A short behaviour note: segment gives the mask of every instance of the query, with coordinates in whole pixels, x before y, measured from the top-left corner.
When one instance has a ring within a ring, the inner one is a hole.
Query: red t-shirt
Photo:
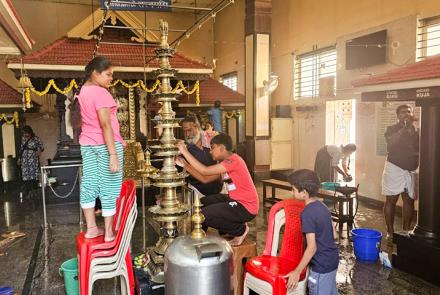
[[[231,156],[219,163],[224,166],[227,171],[227,175],[222,176],[227,183],[229,197],[239,202],[252,214],[257,215],[259,207],[259,200],[257,192],[254,184],[244,161],[241,157],[236,154],[232,154]],[[228,184],[227,179],[231,178]]]

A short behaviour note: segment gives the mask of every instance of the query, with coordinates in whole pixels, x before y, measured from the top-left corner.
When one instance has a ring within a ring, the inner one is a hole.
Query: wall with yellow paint
[[[61,2],[49,1],[12,0],[13,4],[17,11],[19,12],[25,26],[34,40],[36,41],[35,50],[39,49],[66,35],[67,32],[92,13],[92,8],[89,1],[87,4],[70,4]],[[212,45],[213,40],[212,35],[213,27],[212,22],[208,22],[187,41],[182,42],[178,49],[188,56],[201,61],[205,61],[211,63],[213,54]],[[157,30],[159,23],[159,19],[163,19],[169,22],[169,29],[186,29],[193,23],[197,16],[193,13],[180,10],[170,13],[146,12],[133,12],[138,19],[142,22],[146,21],[147,27]],[[172,40],[182,33],[170,33],[170,40]],[[95,19],[95,23],[100,23],[102,19]],[[93,8],[97,9],[98,7],[95,2]]]
[[[217,59],[214,75],[217,79],[222,75],[232,72],[237,72],[238,81],[238,85],[237,91],[245,95],[245,46],[244,42],[245,38],[245,29],[244,25],[245,19],[245,0],[239,0],[229,6],[219,13],[215,19],[214,28],[214,59]]]
[[[61,1],[21,0],[13,0],[12,3],[22,19],[24,26],[35,41],[34,51],[38,50],[67,35],[67,32],[73,28],[92,13],[93,10],[90,1],[76,1],[76,3],[68,3]],[[188,39],[183,40],[177,50],[190,58],[205,63],[211,67],[214,53],[213,44],[213,20],[206,23]],[[199,17],[192,12],[177,10],[177,12],[168,13],[148,12],[134,12],[135,16],[143,23],[146,18],[146,24],[148,28],[157,29],[159,24],[159,19],[168,20],[170,29],[188,29],[194,22]],[[16,82],[11,71],[7,68],[4,58],[0,62],[0,78],[3,79],[12,86],[16,87]],[[182,33],[174,32],[170,32],[170,42]],[[93,8],[97,10],[98,6],[95,0]],[[95,19],[95,23],[100,23],[102,19]]]
[[[293,66],[295,55],[311,51],[314,46],[321,48],[337,44],[338,64],[337,87],[338,96],[334,99],[359,99],[359,95],[351,86],[351,79],[365,77],[365,73],[374,74],[397,68],[415,60],[416,17],[423,18],[440,15],[440,1],[436,0],[327,0],[272,0],[271,70],[279,76],[279,86],[271,97],[271,111],[275,116],[275,105],[291,105],[294,119],[294,168],[312,168],[316,151],[325,144],[325,99],[293,101]],[[382,201],[380,180],[385,157],[376,155],[374,145],[376,138],[376,107],[363,103],[357,103],[358,116],[357,120],[356,141],[359,146],[356,157],[356,174],[361,184],[360,189],[363,194]],[[219,61],[215,72],[216,76],[238,69],[235,61],[244,58],[244,45],[237,46],[244,38],[245,1],[238,1],[218,17],[215,26],[215,57]],[[389,63],[361,70],[345,71],[345,47],[345,40],[383,29],[388,29],[389,41],[400,41],[400,46],[394,53],[389,47],[387,53]],[[312,112],[296,112],[295,107],[299,105],[316,105],[319,110]],[[239,76],[239,90],[244,92],[244,78]]]
[[[319,104],[319,100],[293,101],[293,65],[294,55],[311,51],[314,45],[320,48],[336,45],[338,58],[337,83],[337,99],[348,99],[359,98],[359,94],[350,86],[353,79],[365,77],[365,74],[376,74],[400,67],[415,60],[416,23],[417,17],[424,18],[440,14],[440,1],[431,0],[421,1],[381,1],[377,0],[365,1],[333,0],[334,1],[303,0],[291,1],[273,0],[272,29],[272,70],[280,76],[279,87],[272,95],[272,110],[279,104],[288,104],[294,107],[299,104]],[[356,174],[362,194],[380,200],[385,199],[381,194],[381,175],[385,158],[375,154],[376,127],[376,108],[360,102],[357,106],[358,115],[356,120],[357,130]],[[384,28],[388,29],[388,42],[399,41],[401,46],[394,52],[387,47],[388,64],[353,71],[345,71],[345,40],[379,30]],[[325,113],[320,111],[307,113],[300,113],[292,111],[295,121],[295,148],[294,152],[295,168],[313,168],[314,154],[325,142],[325,119],[321,120]],[[321,105],[319,109],[325,109],[325,105]]]

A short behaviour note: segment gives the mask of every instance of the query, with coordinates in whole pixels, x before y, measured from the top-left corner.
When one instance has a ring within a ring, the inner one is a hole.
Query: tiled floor
[[[50,227],[46,230],[42,230],[42,207],[37,197],[20,203],[17,192],[4,195],[0,195],[0,203],[3,210],[0,214],[0,234],[9,231],[20,231],[26,233],[26,237],[19,239],[4,251],[0,250],[0,285],[9,285],[22,294],[64,294],[64,288],[63,279],[58,272],[60,266],[63,261],[76,256],[75,237],[79,230],[79,208],[77,204],[65,204],[49,205],[47,209]],[[356,261],[350,240],[344,237],[338,239],[340,250],[340,262],[337,278],[338,287],[341,294],[440,294],[440,289],[420,279],[396,269],[389,270],[384,268],[378,263],[363,263]],[[362,227],[374,228],[384,232],[384,224],[380,207],[376,203],[361,201],[356,219],[357,226]],[[265,243],[266,227],[269,209],[264,206],[255,220],[250,223],[250,237],[257,240],[258,253],[262,253]],[[142,248],[142,221],[139,207],[139,215],[133,236],[132,245],[133,253],[138,253]],[[118,294],[119,287],[114,288],[114,280],[99,281],[94,289],[94,294]],[[153,245],[157,239],[157,235],[151,226],[147,226],[147,245]],[[382,249],[391,254],[393,245],[382,240]],[[279,196],[288,198],[288,192],[280,192]],[[396,228],[400,227],[401,219],[396,217]],[[261,186],[257,186],[261,197]]]

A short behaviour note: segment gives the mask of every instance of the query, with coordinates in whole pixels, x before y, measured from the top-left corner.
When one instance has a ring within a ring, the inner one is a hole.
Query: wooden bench
[[[275,193],[277,188],[279,189],[291,191],[292,189],[291,185],[287,182],[274,179],[269,179],[265,180],[260,180],[263,185],[263,206],[265,203],[269,203],[273,204],[281,200],[281,199],[277,198]],[[270,198],[267,198],[267,190],[266,192],[267,187],[271,187],[272,193]]]
[[[347,222],[347,236],[349,235],[349,231],[353,228],[355,215],[354,208],[354,201],[357,200],[357,188],[354,193],[346,194],[339,193],[332,190],[328,190],[320,189],[318,193],[318,197],[325,200],[329,200],[335,203],[338,209],[332,212],[332,219],[338,223],[339,228],[339,232],[342,233],[343,229],[343,224]],[[276,189],[280,189],[290,191],[292,190],[290,183],[274,179],[261,180],[263,187],[263,205],[267,203],[274,204],[282,199],[276,197]],[[272,191],[271,197],[267,199],[267,187],[271,187]],[[344,214],[344,203],[348,204],[347,214]]]

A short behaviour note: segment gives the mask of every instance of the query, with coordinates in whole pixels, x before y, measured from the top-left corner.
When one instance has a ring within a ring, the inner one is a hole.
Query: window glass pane
[[[334,49],[308,54],[304,56],[300,56],[296,59],[294,71],[294,95],[295,99],[302,98],[318,97],[320,89],[320,79],[328,77],[334,77],[333,94],[336,86],[336,50]]]
[[[419,21],[417,40],[417,60],[421,60],[428,56],[440,54],[440,17],[433,17],[435,18],[424,19]]]
[[[429,56],[435,55],[440,53],[440,25],[436,25],[427,28],[427,50],[426,55]]]
[[[224,85],[235,91],[237,91],[237,85],[238,83],[237,74],[229,74],[221,76],[221,81],[223,84]]]

